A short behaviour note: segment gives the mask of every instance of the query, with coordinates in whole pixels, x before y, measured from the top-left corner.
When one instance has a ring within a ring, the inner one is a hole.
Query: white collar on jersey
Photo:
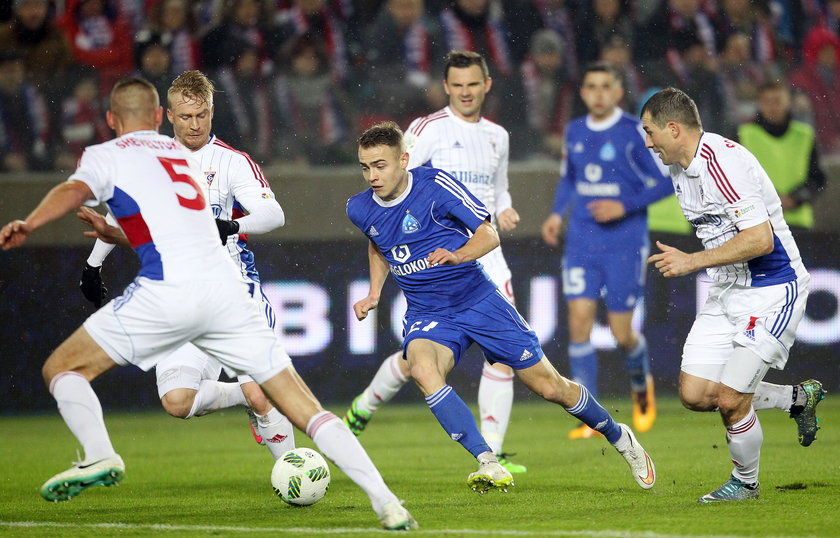
[[[452,111],[451,107],[447,105],[444,109],[450,118],[459,123],[465,126],[475,126],[480,124],[484,117],[480,115],[478,121],[474,122],[470,122],[465,120],[457,115]]]
[[[409,170],[408,175],[408,184],[404,192],[399,196],[393,200],[389,201],[385,201],[380,198],[374,193],[372,193],[372,197],[375,202],[382,207],[392,207],[397,205],[403,201],[408,195],[411,192],[413,184],[413,175]]]
[[[701,148],[703,144],[703,139],[706,133],[702,130],[694,156],[690,164],[685,170],[686,175],[692,178],[697,178],[701,176],[704,163],[704,159],[700,157],[701,152]]]
[[[613,112],[608,118],[598,122],[593,121],[592,116],[587,113],[586,120],[586,125],[588,129],[598,132],[607,130],[617,124],[623,114],[623,110],[616,106]]]

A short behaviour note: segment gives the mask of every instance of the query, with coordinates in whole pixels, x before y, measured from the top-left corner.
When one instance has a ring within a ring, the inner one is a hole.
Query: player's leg
[[[222,366],[215,360],[211,358],[191,343],[187,343],[159,361],[155,367],[158,391],[162,406],[173,417],[186,419],[196,416],[202,416],[218,410],[239,405],[245,405],[245,400],[238,383],[218,381]]]
[[[260,436],[274,459],[278,459],[286,452],[295,447],[294,428],[291,422],[273,406],[257,383],[248,376],[239,376],[241,391],[245,398],[246,403],[256,422],[256,435]]]
[[[568,315],[568,322],[570,337],[568,349],[571,378],[578,384],[588,387],[592,387],[590,394],[597,399],[598,358],[594,347],[590,341],[590,335],[593,328],[597,310],[597,301],[593,299],[584,297],[577,297],[567,301]],[[581,423],[569,432],[568,437],[572,439],[579,439],[595,437],[599,434],[584,423]]]
[[[636,439],[631,429],[625,425],[617,423],[611,416],[583,386],[561,376],[543,354],[540,361],[526,368],[516,370],[519,377],[528,388],[548,401],[562,405],[567,412],[589,427],[605,436],[621,455],[625,458],[638,485],[646,490],[654,486],[655,480],[655,468],[650,457]]]
[[[653,378],[650,372],[649,355],[647,343],[644,335],[636,332],[632,329],[633,310],[619,312],[615,311],[608,312],[608,321],[613,335],[619,348],[624,352],[625,369],[630,379],[633,408],[633,425],[635,430],[639,432],[645,432],[650,430],[656,418],[656,410]]]
[[[115,367],[116,363],[107,354],[91,337],[84,327],[80,327],[51,354],[42,368],[43,378],[55,400],[62,418],[83,447],[85,457],[68,470],[52,477],[43,484],[40,491],[43,498],[50,501],[61,501],[68,500],[90,486],[116,484],[122,479],[125,469],[123,461],[115,451],[106,428],[101,405],[90,384],[93,379]]]
[[[407,361],[403,359],[403,352],[400,350],[388,356],[380,366],[371,382],[361,394],[354,399],[343,420],[355,435],[359,436],[380,406],[392,399],[410,378]]]

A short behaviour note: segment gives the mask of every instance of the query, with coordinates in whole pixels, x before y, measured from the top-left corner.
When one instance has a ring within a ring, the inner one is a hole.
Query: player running
[[[559,244],[562,217],[571,205],[563,258],[563,289],[568,303],[569,360],[572,379],[585,385],[597,396],[598,358],[590,339],[602,291],[608,312],[607,317],[611,332],[624,355],[625,369],[630,379],[634,431],[643,432],[650,430],[656,418],[653,378],[650,371],[648,347],[644,336],[633,329],[632,322],[635,306],[644,293],[645,261],[649,253],[647,230],[647,205],[673,193],[665,168],[659,169],[650,151],[645,147],[639,121],[623,112],[618,105],[623,96],[621,76],[610,63],[598,62],[586,67],[581,82],[580,94],[589,114],[571,121],[566,131],[566,156],[552,211],[542,226],[543,240],[552,247]],[[568,433],[571,439],[589,438],[598,434],[586,425],[581,424]]]
[[[22,245],[33,231],[84,204],[106,203],[125,235],[91,210],[83,214],[101,237],[122,238],[132,246],[140,259],[139,274],[124,292],[93,314],[49,356],[43,368],[43,376],[65,422],[84,448],[84,460],[44,482],[40,494],[49,501],[65,501],[94,485],[113,485],[121,480],[125,472],[124,462],[114,449],[105,426],[101,405],[89,382],[119,365],[133,364],[145,370],[188,341],[239,374],[249,374],[293,424],[312,438],[319,450],[364,490],[385,529],[407,529],[417,524],[386,484],[355,436],[334,414],[325,411],[295,370],[264,317],[241,274],[219,245],[218,232],[199,181],[198,165],[176,140],[157,134],[163,115],[155,87],[143,79],[130,78],[119,81],[111,92],[107,123],[116,131],[117,139],[87,148],[69,180],[53,188],[25,220],[12,221],[0,229],[0,247],[5,250]]]
[[[493,85],[485,59],[477,53],[468,51],[452,51],[447,55],[443,88],[449,97],[449,106],[428,116],[415,119],[406,132],[405,141],[409,157],[408,170],[423,165],[445,170],[461,183],[487,207],[500,231],[512,231],[521,219],[513,207],[508,187],[509,134],[503,127],[488,120],[481,115],[483,101]],[[503,452],[503,442],[510,419],[513,400],[513,369],[505,364],[485,362],[479,385],[478,398],[481,432],[501,464],[512,473],[524,473],[527,467],[512,462],[511,454]],[[343,419],[355,434],[360,434],[379,406],[391,399],[410,378],[408,366],[400,350],[385,359],[369,385],[353,402]],[[511,274],[501,249],[499,245],[478,260],[491,279],[508,300],[514,302]]]
[[[214,110],[213,96],[215,89],[211,81],[200,71],[192,70],[183,73],[174,80],[167,93],[167,118],[173,127],[174,137],[198,159],[204,181],[200,183],[214,215],[223,247],[238,268],[241,275],[251,283],[254,297],[260,298],[264,314],[271,328],[275,326],[275,316],[269,301],[262,292],[253,254],[247,247],[247,234],[266,233],[285,224],[284,214],[260,168],[248,155],[227,145],[211,133]],[[255,382],[247,376],[240,376],[237,383],[220,382],[221,364],[188,343],[159,362],[155,368],[159,395],[163,407],[170,415],[184,419],[208,414],[217,410],[238,405],[247,405],[255,438],[267,447],[276,460],[294,445],[294,431],[290,422],[270,404]],[[101,265],[114,246],[97,240],[82,273],[80,286],[86,297],[98,307],[107,294],[100,275]]]
[[[354,311],[359,321],[377,306],[385,280],[391,272],[407,298],[408,308],[404,320],[403,349],[411,375],[425,396],[427,405],[451,439],[461,444],[479,462],[479,469],[468,476],[467,483],[472,489],[483,493],[492,488],[504,491],[513,484],[513,476],[500,463],[480,433],[470,410],[444,379],[472,343],[478,343],[488,361],[501,362],[515,369],[523,383],[546,400],[562,405],[570,414],[602,433],[626,460],[637,484],[647,490],[656,482],[653,462],[627,426],[616,422],[585,388],[561,376],[544,355],[535,333],[493,282],[489,280],[476,260],[500,245],[487,208],[458,181],[441,169],[422,167],[406,170],[409,160],[399,127],[391,121],[369,128],[359,139],[359,162],[370,189],[351,197],[347,205],[348,218],[369,238],[370,289],[368,296],[354,304]]]
[[[722,486],[697,499],[702,503],[756,499],[760,490],[758,476],[763,433],[755,409],[775,407],[789,410],[797,422],[801,444],[809,446],[818,430],[815,409],[825,394],[820,383],[811,379],[795,388],[771,385],[761,382],[769,368],[783,369],[805,310],[810,277],[801,260],[798,248],[783,217],[781,202],[771,181],[755,157],[744,147],[713,133],[704,132],[694,100],[678,89],[667,88],[654,94],[643,106],[641,116],[648,148],[652,148],[669,168],[680,207],[706,249],[690,254],[658,242],[660,252],[648,258],[664,277],[673,278],[704,269],[713,282],[707,300],[696,319],[684,345],[678,391],[684,407],[694,411],[718,411],[723,419],[730,458],[735,465],[730,477]]]

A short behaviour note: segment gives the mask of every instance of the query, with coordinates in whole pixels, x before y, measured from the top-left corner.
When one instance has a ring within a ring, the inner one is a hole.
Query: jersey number
[[[176,195],[180,205],[186,208],[194,210],[201,210],[205,208],[206,204],[204,197],[200,188],[189,174],[179,173],[175,170],[175,165],[187,167],[189,166],[187,161],[183,159],[178,159],[157,157],[161,164],[167,172],[173,182],[179,182],[188,184],[195,189],[195,198],[186,198],[176,193]]]
[[[583,293],[586,287],[585,277],[585,270],[581,267],[573,267],[563,272],[563,283],[564,293],[571,295],[577,295]]]

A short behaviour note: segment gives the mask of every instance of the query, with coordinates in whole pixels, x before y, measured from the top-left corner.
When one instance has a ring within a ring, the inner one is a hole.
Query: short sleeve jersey
[[[427,258],[437,247],[455,251],[466,243],[477,228],[490,217],[487,209],[466,189],[445,172],[434,168],[419,167],[409,171],[407,190],[393,201],[383,201],[369,189],[350,198],[347,205],[347,216],[376,246],[388,262],[391,273],[406,296],[409,311],[413,313],[439,313],[456,312],[472,306],[496,289],[476,261],[454,265],[429,266]]]
[[[503,127],[482,117],[478,122],[468,122],[456,116],[448,106],[436,113],[415,119],[406,132],[405,141],[409,157],[408,169],[420,166],[427,166],[444,170],[466,186],[486,207],[493,217],[510,206],[508,188],[509,134]],[[500,200],[505,207],[499,207]]]
[[[169,282],[191,280],[213,280],[238,276],[235,269],[219,246],[218,234],[204,192],[199,183],[200,174],[197,163],[180,143],[153,131],[135,131],[107,142],[86,148],[78,167],[68,180],[85,182],[96,197],[90,206],[105,202],[139,257],[141,265],[138,276]]]
[[[736,236],[741,231],[769,221],[773,230],[774,247],[771,253],[743,262],[724,266],[707,268],[708,275],[716,282],[730,282],[746,286],[760,287],[785,283],[807,274],[801,260],[798,248],[782,215],[781,202],[770,179],[755,157],[742,146],[719,135],[705,132],[701,136],[695,156],[687,169],[676,163],[669,166],[676,195],[686,218],[695,227],[697,236],[708,250],[717,247]]]
[[[237,150],[212,135],[207,144],[192,154],[198,160],[208,199],[214,218],[229,220],[236,219],[246,214],[253,201],[262,198],[275,198],[274,194],[259,165],[252,160],[248,154]],[[228,240],[225,247],[243,277],[259,283],[259,276],[255,266],[254,254],[247,248],[248,235],[238,234],[234,240]]]

